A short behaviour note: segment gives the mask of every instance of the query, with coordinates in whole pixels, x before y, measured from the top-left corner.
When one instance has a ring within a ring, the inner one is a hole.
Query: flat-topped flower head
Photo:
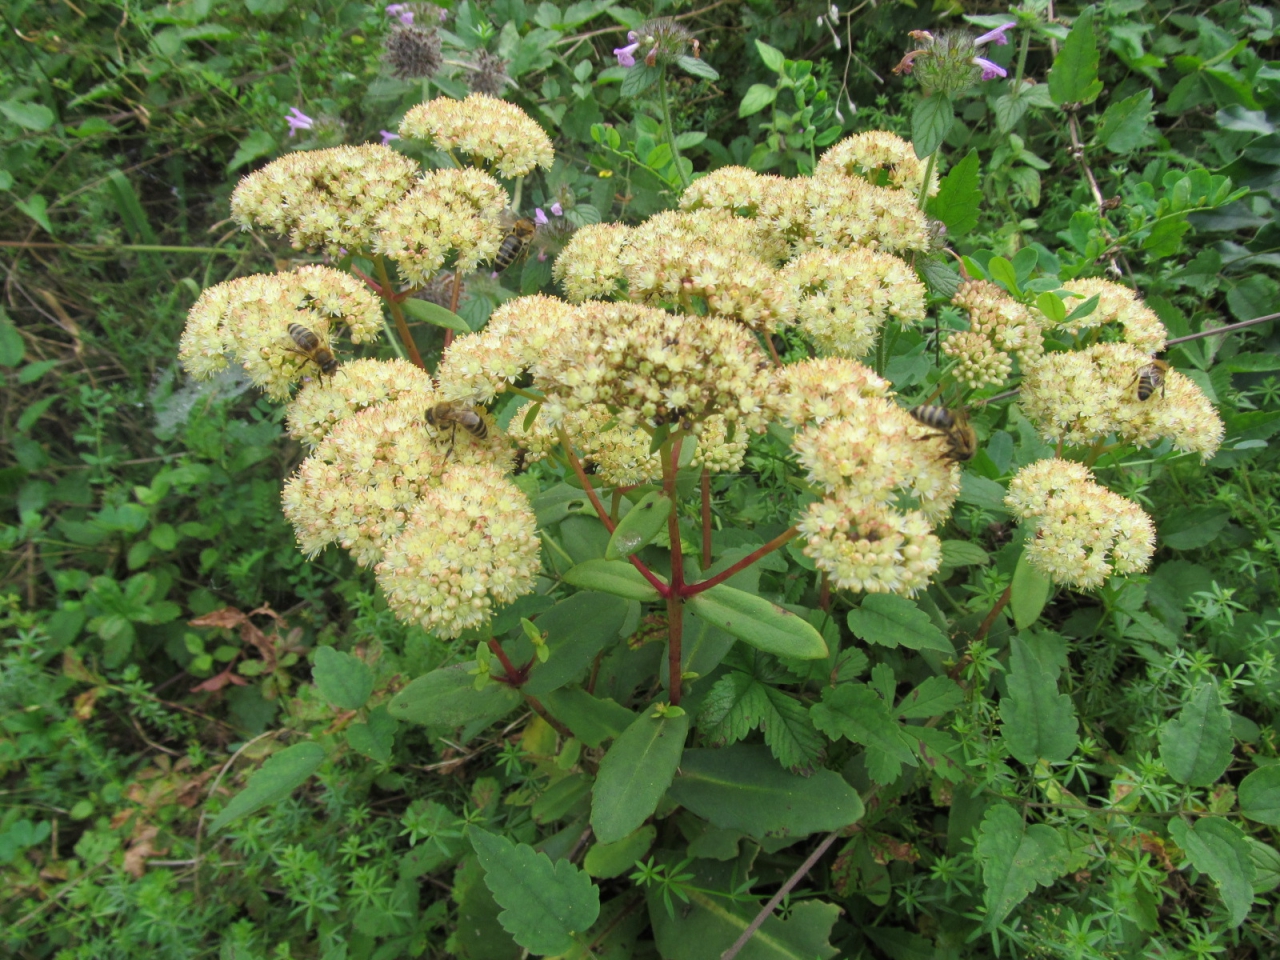
[[[808,427],[795,435],[793,446],[809,479],[831,493],[839,493],[850,506],[881,503],[901,507],[917,507],[935,523],[948,515],[959,493],[959,467],[943,457],[936,444],[920,442],[930,434],[909,413],[885,397],[845,398],[856,409],[849,416]]]
[[[814,561],[815,566],[829,576],[834,587],[858,592],[911,595],[926,587],[941,565],[941,544],[926,516],[916,509],[900,512],[881,504],[870,504],[838,493],[820,501],[809,504],[797,527],[807,539],[803,552]]]
[[[217,354],[229,355],[244,366],[249,378],[273,399],[288,399],[292,385],[306,377],[323,374],[315,352],[306,352],[291,329],[305,331],[315,338],[315,345],[332,354],[332,337],[338,326],[346,326],[354,344],[375,340],[383,327],[379,301],[351,275],[316,264],[292,272],[239,278],[206,291],[191,309],[178,354],[188,372],[198,378],[210,377],[226,364],[217,361]]]
[[[774,370],[774,404],[784,425],[795,428],[839,418],[853,417],[865,411],[864,399],[889,396],[890,383],[865,365],[844,358],[816,358],[785,365]]]
[[[527,463],[537,462],[549,456],[560,444],[559,429],[563,429],[571,441],[582,463],[604,486],[628,486],[660,481],[662,477],[662,464],[658,453],[652,450],[652,438],[643,429],[623,422],[603,405],[595,404],[565,414],[558,424],[553,424],[541,410],[525,430],[523,407],[508,426],[510,437],[525,450]]]
[[[801,250],[817,247],[842,249],[854,246],[864,246],[890,253],[927,250],[931,244],[927,220],[911,192],[873,185],[860,177],[854,177],[832,170],[810,178],[806,182],[808,217],[806,234],[799,244]]]
[[[1068,312],[1097,294],[1099,302],[1091,314],[1064,326],[1067,331],[1075,333],[1112,323],[1119,323],[1123,341],[1143,352],[1151,354],[1162,352],[1167,342],[1167,330],[1156,314],[1140,300],[1132,290],[1120,284],[1098,278],[1087,278],[1069,281],[1063,284],[1063,289],[1079,295],[1080,299],[1067,299]]]
[[[479,464],[450,466],[438,486],[429,489],[407,518],[401,533],[387,545],[375,572],[391,609],[402,619],[415,623],[443,638],[452,638],[489,620],[496,605],[504,605],[533,590],[540,565],[541,544],[535,516],[526,495],[495,467]]]
[[[255,225],[289,237],[295,249],[322,248],[336,257],[340,250],[361,250],[370,247],[376,216],[407,193],[420,169],[416,163],[384,145],[369,144],[290,153],[241,179],[231,198],[232,217],[246,230]]]
[[[1035,533],[1025,551],[1030,563],[1055,582],[1089,590],[1101,586],[1109,575],[1137,573],[1147,568],[1155,547],[1155,528],[1149,516],[1134,503],[1093,482],[1087,469],[1055,458],[1031,464],[1014,477],[1005,502],[1013,513],[1034,525]]]
[[[365,358],[344,363],[332,377],[313,381],[303,386],[287,409],[287,423],[290,435],[309,447],[317,446],[336,424],[365,409],[386,402],[411,397],[410,404],[423,411],[438,401],[436,389],[429,374],[414,365],[400,359],[384,360]]]
[[[517,106],[483,93],[473,93],[463,100],[442,97],[417,105],[408,111],[401,123],[399,132],[406,137],[427,141],[439,149],[463,154],[473,162],[485,166],[492,172],[507,178],[526,176],[536,168],[550,169],[554,160],[554,152],[550,139],[540,126]]]
[[[568,301],[578,303],[591,299],[602,299],[619,295],[623,269],[618,259],[630,233],[628,226],[614,223],[588,224],[575,232],[554,262],[553,275],[564,291]]]
[[[925,317],[925,287],[906,263],[894,256],[863,248],[810,250],[783,268],[783,277],[796,301],[796,314],[800,327],[809,339],[824,352],[851,358],[863,356],[873,348],[878,333],[888,319],[893,318],[905,325],[922,321]]]
[[[451,256],[456,257],[455,268],[465,273],[473,271],[480,263],[492,260],[506,235],[501,214],[510,201],[505,191],[491,176],[471,168],[428,171],[408,194],[378,217],[377,224],[380,232],[373,240],[373,251],[394,259],[407,279],[415,285],[427,285]]]
[[[819,175],[831,171],[850,176],[859,176],[873,184],[906,190],[917,196],[923,183],[925,166],[916,156],[911,143],[892,133],[885,131],[868,131],[845,138],[832,146],[820,158],[815,172]],[[939,181],[936,170],[930,181],[929,195],[937,194]]]
[[[439,483],[446,466],[446,452],[426,430],[422,409],[409,398],[372,406],[339,422],[286,483],[282,497],[285,516],[293,523],[301,550],[311,558],[332,542],[349,550],[360,566],[371,566],[380,559],[385,545],[402,531],[409,513],[432,485]]]
[[[1224,434],[1223,423],[1210,402],[1191,379],[1173,369],[1165,373],[1162,388],[1145,400],[1139,399],[1137,389],[1139,374],[1153,358],[1127,343],[1101,343],[1080,351],[1046,354],[1024,371],[1020,400],[1022,409],[1045,438],[1083,446],[1116,434],[1124,441],[1148,447],[1167,437],[1179,451],[1199,453],[1203,461],[1215,454]]]
[[[754,338],[738,324],[716,317],[678,316],[637,304],[591,302],[576,308],[580,321],[575,334],[562,350],[551,355],[535,382],[546,390],[552,423],[565,411],[602,403],[615,409],[621,421],[672,424],[685,419],[699,421],[716,412],[750,430],[763,429],[768,415],[769,363]]]
[[[786,260],[791,244],[803,236],[807,228],[808,209],[807,196],[809,178],[789,178],[768,174],[760,174],[743,167],[730,166],[717,169],[696,180],[685,189],[680,201],[680,209],[688,211],[720,211],[754,221],[765,245],[754,254],[767,262]]]
[[[446,351],[437,373],[443,398],[485,404],[535,368],[574,335],[576,318],[572,304],[540,294],[508,300],[496,309],[482,331],[463,335],[455,340]]]

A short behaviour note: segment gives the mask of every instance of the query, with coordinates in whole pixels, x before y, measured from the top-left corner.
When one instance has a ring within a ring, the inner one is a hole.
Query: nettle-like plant
[[[1224,427],[1195,381],[1153,359],[1168,339],[1163,324],[1129,288],[1104,280],[1030,279],[1036,259],[969,261],[953,296],[932,299],[921,276],[941,263],[941,232],[920,207],[966,216],[980,198],[962,176],[939,183],[935,160],[888,132],[859,133],[830,147],[808,177],[784,178],[728,166],[692,181],[674,209],[633,226],[611,223],[580,228],[553,264],[565,300],[543,294],[506,300],[475,333],[454,313],[465,277],[499,256],[526,177],[554,162],[547,134],[518,108],[481,94],[415,106],[399,129],[455,165],[426,171],[388,146],[359,146],[290,154],[245,178],[231,201],[239,222],[276,231],[340,264],[233,280],[207,290],[192,310],[180,353],[191,374],[206,377],[235,359],[271,398],[287,399],[290,432],[311,451],[284,490],[284,508],[309,556],[337,543],[373,573],[392,612],[441,638],[474,645],[474,656],[411,679],[378,671],[378,652],[316,651],[314,680],[339,717],[270,759],[211,824],[215,830],[281,796],[342,756],[409,760],[403,721],[460,744],[526,706],[519,744],[502,755],[504,799],[456,812],[435,801],[405,811],[406,832],[433,870],[462,861],[454,891],[460,918],[450,949],[462,956],[624,956],[647,927],[663,957],[769,956],[826,957],[843,902],[886,904],[892,881],[940,944],[1067,928],[1038,909],[1010,918],[1035,887],[1054,885],[1062,913],[1105,900],[1115,921],[1153,932],[1177,849],[1220,887],[1219,921],[1241,924],[1252,900],[1253,860],[1276,854],[1229,822],[1217,783],[1231,759],[1231,720],[1216,682],[1199,682],[1165,726],[1112,756],[1059,689],[1067,642],[1041,618],[1055,587],[1100,591],[1110,612],[1158,632],[1130,588],[1155,551],[1154,524],[1138,503],[1107,489],[1090,468],[1142,448],[1212,456]],[[451,328],[439,367],[428,373],[415,349],[406,313]],[[1272,766],[1244,780],[1239,797],[1263,821],[1278,787]],[[362,345],[391,332],[402,359],[345,359],[336,334]],[[917,935],[861,916],[849,922],[904,951]],[[453,310],[411,298],[446,270]],[[791,892],[838,840],[825,882],[805,894]],[[519,947],[476,946],[494,917]],[[1018,404],[982,403],[1016,375]],[[945,837],[919,830],[919,811],[937,808]],[[929,316],[948,318],[935,359]],[[753,886],[782,884],[763,909]],[[985,75],[969,41],[965,68]]]

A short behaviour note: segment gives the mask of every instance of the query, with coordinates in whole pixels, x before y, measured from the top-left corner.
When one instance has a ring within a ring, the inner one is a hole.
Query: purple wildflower
[[[288,114],[285,119],[290,129],[289,136],[293,137],[299,129],[306,130],[311,130],[314,124],[314,120],[301,112],[298,108],[295,107],[290,109]]]
[[[553,215],[558,217],[563,215],[563,209],[560,203],[558,201],[551,204],[550,210]]]
[[[541,208],[535,208],[535,223],[540,226],[545,225],[549,223],[549,219]]]
[[[414,22],[414,15],[408,4],[400,3],[395,3],[387,6],[385,11],[387,15],[397,17],[402,24],[406,26],[412,26]]]
[[[992,61],[979,57],[974,57],[972,62],[983,69],[981,79],[984,81],[994,79],[998,77],[1002,78],[1007,76],[1007,70]]]
[[[394,133],[384,129],[380,131],[382,139],[382,145],[386,146],[390,144],[392,140],[397,140],[401,139],[400,135]]]
[[[621,48],[616,48],[612,51],[616,57],[620,66],[625,67],[631,67],[635,65],[634,53],[639,48],[638,35],[633,31],[629,31],[628,36],[629,44]]]
[[[993,42],[997,45],[1007,45],[1009,41],[1006,35],[1006,32],[1017,25],[1016,21],[1009,21],[990,31],[976,38],[974,42],[978,47],[988,43]]]

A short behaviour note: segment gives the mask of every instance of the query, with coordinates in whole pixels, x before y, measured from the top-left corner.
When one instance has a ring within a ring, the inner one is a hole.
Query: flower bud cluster
[[[892,318],[906,325],[925,319],[926,289],[911,268],[895,256],[857,247],[845,249],[816,249],[800,255],[784,268],[783,276],[797,303],[797,315],[801,329],[812,342],[827,354],[853,358],[866,355],[873,347],[877,336],[886,321]]]
[[[1081,589],[1093,589],[1104,584],[1108,575],[1138,573],[1146,569],[1155,549],[1155,529],[1151,518],[1134,503],[1095,483],[1090,472],[1081,465],[1058,459],[1046,459],[1025,467],[1013,478],[1005,503],[1018,519],[1034,522],[1035,535],[1026,548],[1027,561],[1055,582]]]
[[[334,327],[346,324],[353,343],[374,341],[382,329],[381,308],[376,298],[354,277],[332,268],[314,265],[288,273],[243,277],[208,288],[192,307],[179,345],[179,358],[189,374],[198,379],[207,379],[226,366],[228,354],[243,365],[251,381],[274,399],[288,399],[292,385],[307,375],[321,373],[315,361],[302,351],[290,333],[290,325],[298,324],[315,335],[323,349],[330,349]]]
[[[855,417],[865,409],[863,400],[888,397],[890,390],[889,382],[864,365],[845,358],[819,358],[788,364],[775,371],[775,403],[782,423],[791,428],[823,423],[831,419]]]
[[[696,468],[705,468],[711,473],[734,472],[742,467],[748,448],[748,432],[735,424],[731,425],[722,415],[716,414],[695,425],[696,447],[691,465]]]
[[[997,285],[988,281],[969,280],[963,283],[952,299],[953,304],[966,311],[969,317],[969,330],[952,335],[943,343],[943,352],[959,361],[955,374],[975,389],[1003,383],[1012,369],[1012,355],[1016,355],[1024,368],[1043,353],[1043,336],[1036,314],[1010,297]]]
[[[487,463],[451,464],[437,485],[429,488],[405,519],[402,532],[387,545],[375,570],[378,582],[393,610],[404,619],[413,620],[442,637],[454,637],[489,620],[495,605],[503,605],[532,590],[540,567],[540,549],[536,518],[525,495],[496,467]]]
[[[526,430],[523,420],[526,411],[522,408],[509,425],[510,436],[526,450],[526,462],[536,462],[547,457],[560,443],[559,430],[563,429],[570,438],[585,466],[596,474],[605,486],[627,486],[659,481],[662,476],[661,460],[657,452],[652,451],[651,436],[642,429],[622,422],[602,404],[593,404],[565,414],[558,424],[552,424],[544,410],[540,412]]]
[[[441,97],[420,104],[410,109],[401,122],[399,130],[404,137],[426,141],[442,151],[462,153],[473,162],[485,165],[493,172],[507,178],[526,176],[538,166],[549,170],[554,160],[554,153],[550,139],[540,126],[515,105],[482,93],[472,93],[462,101]]]
[[[818,161],[816,175],[835,172],[848,176],[862,177],[872,184],[903,189],[918,197],[923,182],[925,166],[916,156],[911,143],[892,133],[885,131],[868,131],[848,137],[831,146]],[[936,170],[930,180],[929,195],[935,195],[940,187]]]
[[[1140,300],[1132,290],[1120,284],[1098,278],[1070,280],[1062,285],[1066,290],[1082,298],[1073,302],[1077,305],[1097,295],[1100,299],[1097,306],[1089,315],[1064,326],[1067,331],[1075,333],[1117,322],[1122,327],[1122,340],[1144,353],[1155,354],[1164,350],[1167,339],[1167,330],[1156,314]],[[1072,300],[1068,300],[1068,311],[1073,310]]]
[[[438,402],[435,386],[430,376],[419,368],[403,360],[383,360],[364,358],[344,363],[332,377],[312,381],[304,385],[287,408],[287,422],[289,434],[311,449],[317,446],[338,423],[367,408],[403,398],[413,407],[423,411]]]
[[[574,303],[620,295],[620,284],[623,279],[623,270],[618,258],[627,240],[630,230],[626,225],[612,223],[588,224],[575,232],[554,262],[553,276],[563,289],[568,300]]]
[[[295,249],[323,248],[336,257],[342,249],[359,250],[370,246],[378,214],[401,199],[412,186],[419,167],[416,163],[384,145],[361,145],[290,153],[241,179],[231,198],[232,217],[246,230],[255,225],[289,237]]]
[[[1076,445],[1091,444],[1116,434],[1121,440],[1147,447],[1167,438],[1180,451],[1199,454],[1204,461],[1213,455],[1221,444],[1225,426],[1210,402],[1192,379],[1172,369],[1163,374],[1163,385],[1144,401],[1138,398],[1139,375],[1153,358],[1128,343],[1101,343],[1080,351],[1047,353],[1024,371],[1020,401],[1023,410],[1045,438]]]

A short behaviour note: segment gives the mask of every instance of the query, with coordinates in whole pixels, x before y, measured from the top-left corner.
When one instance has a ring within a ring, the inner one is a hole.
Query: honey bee
[[[452,454],[456,437],[456,430],[460,426],[478,440],[482,441],[488,437],[488,427],[484,419],[473,410],[451,402],[442,402],[427,410],[425,417],[427,423],[441,432],[448,424],[450,431],[450,441],[446,459]]]
[[[936,405],[922,405],[909,410],[910,415],[920,423],[937,431],[933,436],[942,436],[946,442],[945,458],[954,463],[966,462],[973,457],[977,449],[977,435],[963,413],[952,411],[945,407]]]
[[[340,365],[331,350],[323,344],[319,336],[307,327],[297,323],[289,323],[287,330],[296,348],[295,352],[300,353],[317,366],[323,375],[332,375]]]
[[[495,270],[501,272],[510,266],[526,252],[537,230],[535,221],[525,216],[512,221],[493,261]]]
[[[1147,401],[1159,389],[1163,400],[1166,389],[1166,374],[1171,369],[1169,364],[1161,360],[1153,359],[1149,363],[1140,368],[1135,377],[1137,384],[1137,397],[1139,401]]]

